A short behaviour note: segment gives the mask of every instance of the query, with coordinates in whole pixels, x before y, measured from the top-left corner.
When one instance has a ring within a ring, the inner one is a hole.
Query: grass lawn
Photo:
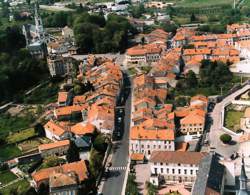
[[[7,142],[10,144],[20,142],[28,139],[35,136],[36,135],[38,135],[35,132],[34,128],[30,128],[28,129],[22,130],[19,132],[12,134],[7,137]]]
[[[6,114],[2,114],[0,118],[0,134],[3,133],[7,133],[11,131],[16,131],[20,129],[28,128],[31,123],[32,123],[34,119],[28,115],[26,116],[21,117],[15,116],[11,116]]]
[[[233,5],[233,0],[185,0],[179,1],[180,0],[176,1],[173,2],[175,2],[177,6],[190,7],[203,7],[207,6],[224,5]]]
[[[43,86],[37,90],[36,90],[27,97],[24,98],[24,102],[26,103],[35,104],[47,104],[56,101],[59,89],[60,82],[57,82],[53,83],[49,83]]]
[[[37,147],[42,143],[38,140],[36,139],[33,139],[29,140],[22,142],[19,144],[18,145],[21,149],[22,152],[25,153],[32,150],[39,148]]]
[[[128,71],[130,75],[133,75],[137,73],[136,69],[134,68],[129,68]]]
[[[0,149],[0,161],[2,161],[10,159],[15,157],[21,154],[21,152],[19,148],[17,146],[13,145],[3,145],[5,146],[1,146]]]
[[[22,180],[21,180],[7,187],[0,190],[0,193],[3,195],[8,195],[12,194],[10,193],[12,189],[16,189],[18,195],[19,194],[25,194],[25,192],[29,189],[30,185],[28,181],[24,179]]]
[[[6,171],[4,171],[0,172],[0,181],[2,184],[6,184],[16,179],[17,178],[15,174],[14,174],[8,170]]]
[[[236,131],[240,129],[240,118],[243,117],[244,113],[244,112],[232,110],[227,110],[229,111],[225,111],[225,120],[224,118],[225,123],[225,127],[234,131]]]

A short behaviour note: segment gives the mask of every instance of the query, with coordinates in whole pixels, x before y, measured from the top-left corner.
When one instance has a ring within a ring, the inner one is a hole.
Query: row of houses
[[[155,81],[155,77],[151,73],[147,75],[143,74],[135,76],[133,81],[132,116],[132,126],[130,130],[130,141],[129,148],[131,161],[142,161],[145,159],[149,160],[150,174],[149,182],[159,187],[158,194],[166,194],[172,192],[183,192],[183,194],[223,194],[224,190],[224,183],[225,169],[219,162],[215,155],[201,152],[188,152],[186,142],[198,139],[203,133],[205,126],[208,102],[208,98],[202,95],[197,95],[191,98],[188,106],[182,107],[174,107],[174,105],[165,103],[167,96],[168,84],[160,85]],[[154,93],[158,89],[162,89],[162,93]],[[216,178],[216,182],[210,182]],[[205,178],[204,174],[210,176]],[[218,169],[219,167],[219,171],[214,171]]]
[[[130,132],[130,153],[143,153],[147,159],[149,158],[153,150],[160,150],[175,151],[176,137],[177,131],[183,135],[183,140],[191,140],[199,138],[202,134],[205,126],[205,122],[208,103],[208,99],[204,96],[198,95],[191,98],[189,106],[174,109],[172,104],[164,104],[167,98],[168,88],[166,83],[164,89],[163,85],[159,85],[155,81],[153,76],[142,74],[134,78],[132,119],[132,125]]]
[[[117,99],[119,95],[122,84],[122,73],[118,65],[117,65],[111,60],[102,58],[98,59],[90,55],[85,64],[82,64],[78,67],[81,69],[77,78],[82,84],[86,80],[90,83],[89,86],[93,86],[87,92],[81,95],[75,95],[72,89],[65,90],[58,93],[58,97],[57,104],[52,112],[52,118],[44,125],[45,135],[52,142],[39,145],[38,148],[42,158],[46,158],[50,156],[56,156],[60,158],[66,155],[73,142],[79,150],[81,160],[77,162],[69,163],[36,171],[32,175],[33,180],[32,185],[37,189],[43,182],[49,185],[50,194],[78,194],[78,192],[86,190],[89,177],[88,165],[89,153],[92,143],[93,137],[97,132],[105,134],[113,134],[115,117],[114,112]],[[83,82],[83,77],[85,78]]]

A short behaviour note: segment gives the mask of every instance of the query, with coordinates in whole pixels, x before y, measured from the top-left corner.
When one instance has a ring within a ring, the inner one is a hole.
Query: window
[[[156,146],[156,145],[154,145],[153,147],[155,150]]]
[[[162,161],[160,164],[161,165],[163,165]]]
[[[187,170],[185,168],[184,170],[184,174],[187,174]]]
[[[172,174],[175,174],[175,169],[172,169]]]
[[[156,175],[157,173],[157,168],[153,168],[156,169],[154,171]]]
[[[167,167],[166,172],[169,173],[169,168],[168,169]]]
[[[181,174],[181,169],[178,169],[178,174]]]
[[[158,148],[161,149],[161,145],[158,145]]]
[[[193,175],[193,170],[190,170],[190,174]]]
[[[147,145],[148,150],[150,147],[150,145]]]
[[[163,168],[161,168],[161,173],[163,173]]]
[[[142,143],[141,148],[144,148],[144,145]]]

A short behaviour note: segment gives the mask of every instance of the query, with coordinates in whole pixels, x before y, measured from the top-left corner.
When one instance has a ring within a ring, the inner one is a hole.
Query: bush
[[[220,136],[220,140],[224,143],[226,144],[227,143],[231,142],[232,138],[229,134],[223,134]]]

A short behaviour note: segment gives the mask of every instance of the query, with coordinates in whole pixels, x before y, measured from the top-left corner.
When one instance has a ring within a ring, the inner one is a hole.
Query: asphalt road
[[[129,135],[130,125],[131,103],[131,91],[130,86],[131,81],[129,79],[125,79],[124,84],[125,89],[124,90],[127,95],[125,104],[124,109],[125,112],[123,122],[123,135],[120,141],[118,141],[114,144],[113,148],[114,148],[112,156],[112,164],[111,168],[113,168],[110,172],[110,173],[104,184],[102,191],[103,195],[119,195],[121,194],[124,181],[125,173],[125,166],[126,168],[128,162],[129,146]]]
[[[232,135],[233,139],[234,141],[235,139],[235,144],[227,145],[223,145],[219,138],[221,134],[225,133],[225,132],[222,128],[222,113],[223,107],[229,103],[233,100],[239,95],[250,89],[250,85],[247,85],[233,93],[222,100],[220,103],[216,104],[210,116],[212,119],[212,124],[210,130],[210,146],[214,148],[214,151],[226,158],[229,158],[233,153],[238,151],[239,147],[239,144],[237,143],[238,139],[238,137]]]

